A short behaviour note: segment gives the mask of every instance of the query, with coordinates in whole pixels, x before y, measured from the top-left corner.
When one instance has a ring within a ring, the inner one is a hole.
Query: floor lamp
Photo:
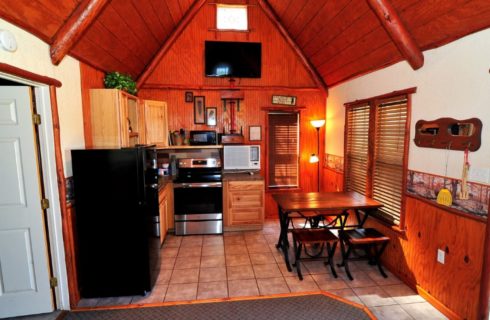
[[[319,160],[320,160],[319,156],[320,148],[320,137],[319,133],[321,126],[322,128],[325,124],[325,120],[311,120],[310,122],[315,129],[316,127],[317,135],[317,154],[313,153],[310,157],[309,162],[312,163],[317,163],[317,176],[318,184],[317,191],[320,192],[320,165]]]

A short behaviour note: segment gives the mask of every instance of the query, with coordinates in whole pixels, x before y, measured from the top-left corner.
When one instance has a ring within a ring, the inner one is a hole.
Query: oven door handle
[[[184,188],[205,188],[218,187],[222,187],[222,182],[196,182],[194,183],[175,183],[173,184],[175,189]]]

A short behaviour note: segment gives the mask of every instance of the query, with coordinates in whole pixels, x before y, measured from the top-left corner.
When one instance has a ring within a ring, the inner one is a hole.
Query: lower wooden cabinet
[[[257,181],[225,181],[224,185],[223,200],[224,222],[225,230],[242,229],[261,229],[264,221],[264,183],[262,179]]]
[[[160,243],[163,244],[169,228],[173,228],[173,217],[174,213],[173,204],[173,188],[172,183],[167,183],[166,186],[159,191],[159,204],[160,226]]]

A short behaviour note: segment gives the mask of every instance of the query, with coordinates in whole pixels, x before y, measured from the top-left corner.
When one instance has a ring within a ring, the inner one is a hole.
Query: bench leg
[[[298,245],[295,252],[296,255],[295,264],[297,271],[298,276],[300,280],[303,280],[303,277],[301,271],[301,263],[300,258],[303,245],[302,243],[299,243],[299,247]],[[296,242],[295,240],[294,245],[296,248]]]
[[[342,257],[342,263],[338,266],[342,267],[342,265],[345,269],[346,273],[348,277],[352,282],[353,278],[350,272],[348,264],[348,259],[351,252],[351,246],[348,246],[347,251],[345,247],[346,245],[343,240],[340,240],[341,249]]]
[[[333,259],[335,251],[337,244],[337,242],[334,242],[332,247],[328,241],[327,244],[326,249],[328,257],[328,261],[324,263],[327,264],[327,262],[330,266],[333,275],[336,279],[338,277],[334,266]]]
[[[384,271],[381,265],[380,261],[380,257],[385,249],[387,245],[387,242],[384,242],[381,246],[380,250],[378,252],[378,249],[376,245],[375,244],[373,248],[374,252],[374,258],[377,266],[380,272],[384,278],[386,278],[388,277],[386,273]]]

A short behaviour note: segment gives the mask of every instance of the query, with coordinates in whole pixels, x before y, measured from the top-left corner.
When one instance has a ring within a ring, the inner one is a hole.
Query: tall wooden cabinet
[[[223,199],[224,220],[225,230],[246,229],[262,229],[264,218],[264,180],[247,181],[233,180],[224,182]]]
[[[144,111],[141,103],[138,98],[120,90],[114,89],[91,89],[90,94],[91,108],[90,106],[91,122],[92,144],[96,147],[127,147],[146,142],[145,135],[145,129]]]
[[[168,126],[167,103],[162,101],[144,100],[145,128],[146,144],[157,144],[163,146],[168,146]]]

